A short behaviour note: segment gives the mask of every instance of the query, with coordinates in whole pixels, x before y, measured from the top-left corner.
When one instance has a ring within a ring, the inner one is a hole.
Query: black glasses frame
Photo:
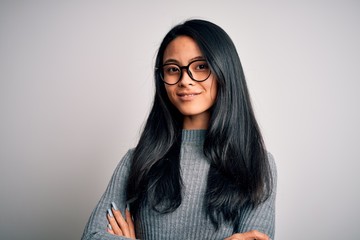
[[[198,80],[194,79],[191,72],[189,68],[191,64],[195,63],[193,62],[205,61],[206,63],[206,60],[202,59],[198,59],[193,61],[192,61],[186,66],[179,66],[178,64],[174,63],[169,63],[161,65],[158,69],[160,69],[160,73],[161,79],[164,83],[170,85],[174,85],[178,83],[182,78],[183,74],[183,69],[185,69],[188,75],[193,81],[200,82],[206,81],[210,76],[211,75],[211,71],[209,68],[209,75],[203,80]],[[165,81],[164,80],[163,68],[169,65],[173,65],[177,66],[180,70],[180,73],[178,81],[174,83],[169,83]]]

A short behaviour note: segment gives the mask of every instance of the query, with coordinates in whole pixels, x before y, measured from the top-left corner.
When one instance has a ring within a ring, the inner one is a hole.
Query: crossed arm
[[[130,213],[128,209],[125,210],[125,219],[117,208],[116,204],[112,202],[112,209],[108,212],[107,217],[109,223],[107,227],[107,232],[111,234],[125,237],[131,239],[136,239],[135,234],[135,230],[133,221]],[[234,234],[229,237],[223,240],[271,240],[267,235],[256,230],[252,230],[247,232]]]
[[[126,209],[125,203],[126,201],[125,193],[123,187],[126,182],[129,166],[129,160],[131,155],[131,151],[129,151],[117,167],[110,182],[106,191],[97,206],[94,210],[85,228],[82,238],[83,240],[98,239],[107,240],[124,239],[135,239],[136,235],[134,225],[129,211],[124,210]],[[274,232],[273,227],[274,219],[270,218],[258,225],[257,219],[261,219],[264,220],[263,216],[273,216],[274,210],[275,194],[276,188],[271,198],[261,206],[253,211],[245,210],[242,215],[242,220],[239,228],[235,230],[236,233],[224,239],[225,240],[251,240],[255,239],[260,240],[267,240],[273,237]],[[108,209],[114,199],[116,199],[117,206],[113,204],[111,209],[106,213],[106,209]],[[274,176],[276,181],[276,169],[273,165]],[[124,217],[120,214],[124,212]],[[276,182],[274,182],[275,186],[276,187]]]

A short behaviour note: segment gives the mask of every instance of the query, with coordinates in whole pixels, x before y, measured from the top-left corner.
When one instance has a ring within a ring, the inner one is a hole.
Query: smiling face
[[[207,129],[210,113],[209,109],[213,106],[216,99],[217,93],[217,81],[212,73],[205,81],[201,82],[194,81],[189,75],[187,71],[183,68],[182,76],[179,82],[173,85],[164,84],[168,96],[173,105],[184,115],[184,129]],[[187,66],[192,62],[196,60],[205,60],[196,42],[192,38],[185,36],[180,36],[172,40],[166,48],[164,52],[163,60],[163,64],[168,64],[173,63],[179,66]]]

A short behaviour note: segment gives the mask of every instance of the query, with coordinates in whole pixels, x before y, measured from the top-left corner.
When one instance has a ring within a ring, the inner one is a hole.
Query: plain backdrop
[[[79,239],[90,214],[104,191],[115,167],[127,150],[135,145],[150,107],[154,91],[153,78],[153,65],[158,45],[168,30],[176,24],[190,18],[200,18],[212,21],[226,30],[235,43],[244,68],[257,117],[265,138],[268,150],[275,156],[279,174],[276,213],[276,240],[323,239],[359,239],[360,192],[358,172],[360,165],[359,123],[360,19],[360,3],[354,0],[324,1],[262,1],[208,0],[158,1],[0,1],[0,6],[0,239]]]

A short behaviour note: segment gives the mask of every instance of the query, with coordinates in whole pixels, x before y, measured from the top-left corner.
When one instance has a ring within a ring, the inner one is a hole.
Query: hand
[[[114,202],[113,204],[112,202],[112,210],[108,209],[107,220],[108,218],[109,223],[107,231],[112,234],[122,236],[133,239],[136,239],[135,234],[135,230],[134,225],[131,214],[130,213],[128,209],[124,210],[126,211],[126,215],[125,220],[123,217],[121,213],[118,209]]]
[[[253,230],[248,232],[243,233],[239,233],[231,235],[231,236],[223,240],[271,240],[267,235],[256,230]]]

